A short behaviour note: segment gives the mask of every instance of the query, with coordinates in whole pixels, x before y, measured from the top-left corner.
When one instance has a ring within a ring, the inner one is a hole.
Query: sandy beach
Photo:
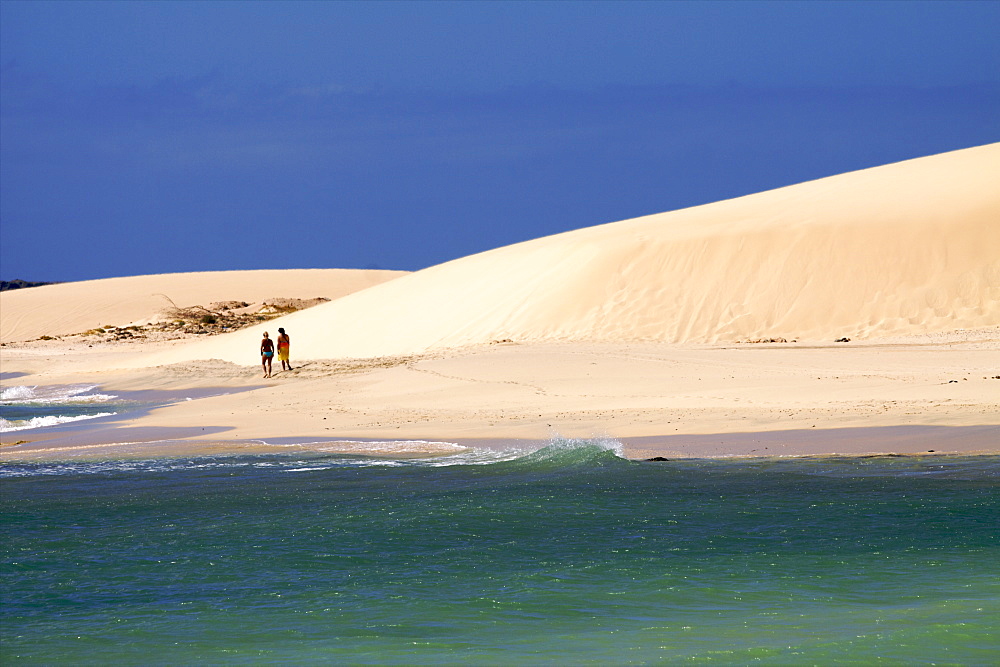
[[[417,272],[344,271],[230,272],[135,277],[29,288],[0,294],[2,387],[94,384],[105,392],[157,392],[153,408],[112,418],[3,433],[0,460],[235,451],[241,448],[299,445],[354,451],[393,444],[394,453],[435,454],[457,445],[536,447],[554,437],[616,439],[632,458],[846,454],[1000,452],[1000,191],[1000,143],[813,181],[725,202],[568,232],[468,257]],[[263,302],[272,297],[330,300],[229,334],[111,338],[92,333],[95,327],[149,326],[164,319],[165,302],[186,307],[224,301]],[[261,378],[258,347],[262,332],[282,326],[292,335],[292,370]]]

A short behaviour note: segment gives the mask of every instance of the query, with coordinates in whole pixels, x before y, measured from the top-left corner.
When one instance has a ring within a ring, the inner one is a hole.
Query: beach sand
[[[482,253],[410,274],[318,273],[315,288],[294,291],[275,282],[286,272],[201,274],[185,305],[221,300],[329,296],[333,301],[233,333],[179,340],[91,343],[69,335],[113,319],[132,322],[155,316],[161,301],[134,302],[133,296],[171,292],[182,274],[103,280],[99,291],[80,282],[0,294],[3,386],[92,383],[108,392],[157,390],[175,398],[143,413],[49,429],[3,433],[0,460],[68,456],[67,452],[142,455],[226,451],[303,442],[320,449],[364,447],[353,441],[400,442],[393,455],[446,453],[449,444],[531,448],[556,437],[616,439],[630,457],[1000,452],[1000,190],[1000,143],[843,175],[706,206],[588,228]],[[262,331],[280,326],[291,333],[293,370],[262,379],[257,348]]]
[[[1000,330],[994,329],[939,341],[914,339],[909,342],[813,345],[676,346],[651,343],[615,344],[588,343],[510,344],[416,357],[302,362],[293,370],[264,381],[256,369],[217,361],[193,362],[140,370],[60,373],[57,364],[64,352],[56,345],[45,356],[25,356],[4,366],[35,371],[9,382],[52,385],[94,382],[107,392],[155,390],[172,393],[176,400],[143,414],[97,426],[86,423],[67,424],[38,435],[23,431],[5,434],[4,442],[21,439],[34,441],[0,451],[5,460],[35,450],[88,444],[166,441],[144,449],[131,445],[130,452],[190,453],[192,442],[205,443],[205,451],[219,451],[221,442],[249,441],[408,440],[531,447],[555,438],[617,438],[631,457],[787,455],[838,453],[1000,451]],[[439,452],[415,444],[409,452]]]

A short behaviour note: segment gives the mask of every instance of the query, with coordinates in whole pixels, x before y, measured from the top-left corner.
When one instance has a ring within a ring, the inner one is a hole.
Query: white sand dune
[[[152,317],[174,304],[179,307],[198,305],[206,306],[211,302],[231,300],[253,303],[276,297],[308,299],[318,297],[333,299],[407,274],[399,271],[324,269],[276,270],[197,272],[116,278],[49,285],[0,293],[0,340],[7,342],[30,340],[43,335],[55,336],[73,334],[106,325],[122,326]]]
[[[606,341],[721,342],[771,337],[823,341],[932,332],[1000,325],[1000,144],[993,144],[831,177],[718,203],[582,229],[509,246],[432,267],[258,327],[188,345],[180,352],[157,353],[141,363],[164,364],[199,358],[215,358],[243,364],[257,363],[261,331],[284,325],[293,337],[294,358],[356,358],[410,354],[508,339],[518,342],[559,341]]]
[[[0,447],[0,458],[59,457],[81,444],[128,448],[134,456],[241,451],[247,441],[281,437],[314,444],[325,438],[509,443],[509,439],[541,443],[551,436],[635,438],[627,452],[635,457],[901,452],[996,452],[1000,393],[1000,143],[824,179],[716,204],[589,228],[485,252],[411,274],[355,272],[237,272],[151,276],[36,288],[0,295],[4,338],[54,335],[145,318],[164,306],[163,293],[181,306],[224,300],[258,301],[277,296],[342,298],[232,334],[172,341],[84,342],[74,339],[22,342],[0,348],[4,376],[23,385],[99,384],[108,393],[156,390],[190,397],[103,426],[18,433]],[[295,368],[262,379],[258,351],[261,332],[289,329]],[[784,345],[699,345],[778,336],[801,343]],[[844,336],[861,341],[846,346],[831,342]],[[508,338],[517,345],[487,345]]]

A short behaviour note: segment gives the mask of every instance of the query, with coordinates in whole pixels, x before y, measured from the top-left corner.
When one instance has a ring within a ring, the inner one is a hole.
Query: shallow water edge
[[[4,445],[0,450],[0,463],[41,461],[133,459],[309,453],[334,453],[395,459],[447,456],[466,451],[530,453],[561,439],[558,435],[546,440],[499,438],[382,439],[342,437],[312,438],[277,438],[242,440],[215,439],[222,429],[132,428],[110,425],[88,424],[88,428],[77,431],[72,423],[51,429],[47,438]],[[606,436],[573,440],[616,442],[622,457],[630,459],[751,458],[894,455],[1000,454],[1000,424],[961,427],[917,426],[795,430],[742,433],[699,434],[615,438]],[[29,438],[31,432],[19,432],[12,435]]]

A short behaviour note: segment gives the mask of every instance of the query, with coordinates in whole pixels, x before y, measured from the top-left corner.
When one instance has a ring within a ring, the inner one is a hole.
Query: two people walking
[[[264,332],[260,347],[262,361],[262,365],[264,373],[263,377],[268,378],[272,377],[272,363],[275,352],[274,342],[269,337],[268,332]],[[277,341],[277,353],[282,365],[282,370],[293,370],[290,361],[290,338],[283,328],[278,329],[279,335]]]

